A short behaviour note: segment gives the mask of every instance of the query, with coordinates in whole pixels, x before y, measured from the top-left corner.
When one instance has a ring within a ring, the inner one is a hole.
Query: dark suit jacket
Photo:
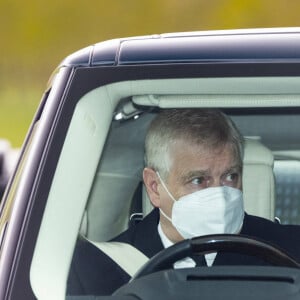
[[[112,293],[118,288],[130,280],[130,276],[122,269],[110,258],[92,244],[83,239],[79,239],[74,254],[69,276],[67,290],[67,294],[72,295],[80,295],[84,294],[95,295],[107,295]],[[300,226],[290,225],[281,225],[262,218],[245,214],[244,222],[241,232],[243,234],[261,239],[273,244],[285,250],[300,262]],[[155,208],[143,221],[131,227],[123,233],[116,237],[113,241],[123,242],[131,244],[150,258],[163,249],[163,246],[158,233],[157,228],[159,220],[159,211]],[[218,253],[213,265],[262,265],[266,264],[263,260],[252,256],[230,253]]]

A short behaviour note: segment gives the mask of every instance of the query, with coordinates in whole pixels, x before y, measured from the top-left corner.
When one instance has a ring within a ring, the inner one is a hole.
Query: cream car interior
[[[65,299],[66,282],[74,248],[79,231],[89,239],[95,242],[105,242],[127,228],[130,215],[135,211],[131,200],[136,198],[136,190],[140,184],[143,165],[143,141],[147,126],[158,108],[185,107],[214,107],[227,109],[240,108],[260,108],[300,106],[300,78],[294,77],[252,78],[208,78],[151,80],[120,82],[97,88],[84,96],[78,103],[74,112],[56,170],[49,195],[32,261],[30,277],[32,288],[38,299]],[[241,115],[235,114],[231,116],[247,139],[244,160],[244,172],[243,187],[245,196],[245,210],[249,213],[265,217],[274,220],[275,186],[273,168],[273,157],[278,152],[285,151],[281,148],[283,141],[298,159],[300,146],[293,144],[298,138],[299,119],[292,115],[269,115],[249,113]],[[141,209],[145,215],[151,208],[142,191],[139,198],[144,199]],[[282,128],[284,117],[289,119],[289,128]],[[285,135],[284,130],[289,130],[289,137]]]

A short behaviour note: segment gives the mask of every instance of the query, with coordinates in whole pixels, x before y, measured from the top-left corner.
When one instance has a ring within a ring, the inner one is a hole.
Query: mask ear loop
[[[156,173],[162,185],[166,191],[167,193],[174,202],[176,202],[176,200],[173,196],[169,191],[167,187],[161,177],[158,171],[156,171]]]
[[[162,185],[167,193],[174,202],[176,202],[175,198],[173,196],[169,191],[161,177],[158,171],[156,171],[156,173]],[[168,216],[163,211],[160,207],[159,209],[163,216],[167,219],[172,223],[172,219]]]

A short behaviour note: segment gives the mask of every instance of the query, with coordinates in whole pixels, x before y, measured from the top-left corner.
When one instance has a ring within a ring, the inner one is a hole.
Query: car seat
[[[97,186],[97,190],[93,190],[91,197],[96,200],[91,202],[86,211],[83,220],[81,228],[81,234],[94,241],[101,242],[109,240],[127,228],[129,220],[129,216],[133,213],[140,219],[149,213],[153,208],[148,198],[145,188],[137,189],[138,185],[142,186],[142,170],[129,176],[129,172],[124,176],[118,176],[104,172],[97,175],[102,184]],[[245,144],[243,167],[243,187],[245,212],[269,219],[274,220],[275,193],[273,169],[273,156],[270,150],[257,140],[251,139],[246,139]],[[112,184],[110,197],[102,195],[103,185],[107,188]],[[142,201],[138,206],[141,207],[137,210],[132,210],[133,204],[129,200]],[[100,210],[94,207],[97,203],[101,199],[101,205]],[[115,211],[109,210],[111,203],[116,203],[113,207]],[[122,195],[122,200],[129,199],[125,201],[120,201],[120,195]],[[106,213],[101,215],[101,211]],[[138,190],[139,194],[134,192]]]
[[[243,164],[243,190],[245,211],[250,214],[262,217],[274,221],[275,201],[275,182],[273,168],[274,160],[272,152],[260,142],[258,140],[250,139],[246,139],[245,146]]]
[[[243,189],[245,210],[247,213],[263,217],[269,219],[274,220],[274,189],[273,160],[273,156],[270,150],[257,140],[251,139],[246,139],[245,143],[243,163]],[[89,240],[93,245],[108,255],[113,260],[124,270],[131,276],[149,259],[144,254],[130,245],[125,243],[113,242],[97,242]],[[144,187],[143,190],[143,216],[147,215],[152,209],[152,207]]]

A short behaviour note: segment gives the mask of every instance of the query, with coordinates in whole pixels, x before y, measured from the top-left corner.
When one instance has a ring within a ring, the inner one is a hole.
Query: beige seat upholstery
[[[243,190],[245,211],[250,214],[266,218],[274,221],[275,190],[275,183],[273,171],[273,157],[272,152],[259,141],[250,138],[245,140],[245,144],[243,166]],[[145,216],[152,208],[144,188],[143,200],[143,212]]]
[[[247,139],[245,143],[244,163],[243,170],[243,186],[245,210],[250,214],[256,215],[273,220],[274,220],[274,186],[273,163],[273,156],[270,150],[268,149],[259,142],[255,140]],[[139,251],[126,244],[120,243],[114,243],[92,242],[96,247],[103,251],[115,261],[122,268],[131,276],[148,260],[142,253],[138,253],[141,258],[140,260],[134,259]],[[146,215],[152,210],[152,207],[144,187],[143,190],[143,214]],[[129,264],[130,268],[128,266],[129,257],[133,257]]]
[[[119,177],[114,176],[113,180],[108,177],[108,173],[101,177],[102,186],[99,183],[99,188],[91,193],[91,199],[96,201],[90,201],[82,223],[81,234],[96,242],[105,241],[115,236],[120,232],[126,229],[128,222],[130,206],[130,200],[138,183],[141,179],[136,175],[131,178]],[[274,187],[273,164],[273,156],[270,150],[256,140],[247,139],[245,145],[243,176],[243,184],[245,211],[251,214],[274,220]],[[147,215],[153,208],[147,196],[145,189],[143,187],[143,216]],[[103,190],[103,183],[107,189],[110,181],[113,186],[113,193],[108,197],[99,193]],[[101,209],[96,209],[94,206],[98,203],[99,199],[102,199]],[[113,205],[114,212],[107,209],[112,202],[117,204]],[[129,201],[120,202],[120,194]],[[120,183],[121,187],[117,188]],[[105,214],[101,213],[105,210]],[[109,200],[109,203],[104,202]]]
[[[246,139],[245,146],[243,168],[243,189],[245,210],[247,213],[263,217],[274,221],[275,192],[275,182],[273,170],[273,156],[271,151],[261,143],[258,140]]]

